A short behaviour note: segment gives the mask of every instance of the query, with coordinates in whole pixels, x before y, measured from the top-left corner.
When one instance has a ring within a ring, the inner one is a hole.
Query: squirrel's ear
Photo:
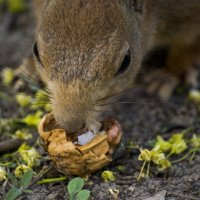
[[[144,4],[145,0],[129,0],[129,4],[131,8],[132,8],[137,12],[142,13],[143,11]]]

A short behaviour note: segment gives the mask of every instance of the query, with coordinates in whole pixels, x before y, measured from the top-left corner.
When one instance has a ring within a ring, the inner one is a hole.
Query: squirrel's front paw
[[[178,77],[170,73],[165,70],[161,69],[162,70],[155,70],[146,76],[144,79],[146,90],[149,94],[153,95],[157,94],[160,97],[166,99],[170,98],[171,94],[172,96],[173,91],[180,81]]]

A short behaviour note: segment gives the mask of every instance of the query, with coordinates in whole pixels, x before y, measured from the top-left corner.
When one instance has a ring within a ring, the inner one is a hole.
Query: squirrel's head
[[[141,47],[140,22],[141,13],[135,11],[134,6],[129,4],[132,1],[114,0],[57,0],[55,1],[46,1],[41,18],[39,22],[36,40],[34,47],[34,53],[38,61],[38,68],[41,75],[52,95],[51,100],[53,108],[53,113],[58,123],[70,133],[82,128],[91,124],[101,112],[108,97],[114,96],[130,87],[137,72],[140,65],[142,53]]]

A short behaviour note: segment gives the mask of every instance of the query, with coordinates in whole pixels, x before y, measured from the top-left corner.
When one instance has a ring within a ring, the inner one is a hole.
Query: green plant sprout
[[[174,154],[178,155],[183,152],[187,149],[187,145],[185,139],[183,139],[184,135],[183,133],[179,133],[181,134],[176,134],[172,135],[172,136],[169,141],[169,142],[171,145],[170,153],[169,153],[167,157],[168,157]]]
[[[41,160],[41,156],[40,155],[34,147],[30,147],[25,143],[18,148],[18,150],[12,153],[5,154],[1,157],[0,162],[0,166],[3,167],[10,168],[8,169],[14,170],[14,174],[17,178],[21,178],[25,172],[26,173],[28,170],[32,170],[32,168],[39,166]],[[0,174],[1,176],[1,171]]]
[[[51,108],[49,102],[49,98],[47,92],[42,90],[38,90],[38,88],[31,88],[32,93],[20,92],[16,94],[15,98],[13,98],[6,94],[7,93],[0,92],[0,96],[1,100],[7,102],[11,104],[18,103],[20,110],[20,118],[14,117],[16,118],[0,119],[0,134],[6,135],[6,138],[28,140],[32,138],[32,131],[36,131],[39,123],[41,119],[45,112],[50,112]],[[40,156],[35,147],[40,145],[36,142],[33,148],[25,143],[20,146],[16,152],[4,154],[0,158],[0,182],[5,181],[8,177],[12,177],[13,182],[12,187],[7,195],[7,199],[14,199],[23,193],[25,193],[26,188],[21,186],[18,179],[22,178],[26,176],[27,172],[34,168],[39,166],[41,161],[47,159]],[[16,71],[10,68],[5,68],[1,74],[1,81],[3,86],[8,87],[12,84],[16,75]],[[62,177],[58,178],[44,179],[36,183],[41,184],[57,182],[66,180],[66,177]],[[8,0],[13,3],[19,2],[18,0]],[[9,3],[5,0],[4,3]],[[29,110],[30,114],[27,114]],[[16,6],[20,6],[19,4]]]
[[[37,127],[40,121],[42,116],[43,116],[44,113],[40,110],[39,110],[34,114],[30,114],[25,117],[26,118],[23,118],[22,122],[26,124],[26,125],[32,127],[30,126]]]
[[[126,168],[124,167],[126,166],[120,165],[118,167],[117,165],[117,170],[121,172],[124,172]]]
[[[32,134],[30,133],[28,129],[20,129],[22,130],[17,130],[13,136],[13,138],[17,138],[25,140],[28,140],[32,138]]]
[[[162,171],[171,166],[171,165],[170,161],[166,158],[164,153],[163,153],[158,150],[154,150],[154,149],[150,151],[148,149],[144,149],[139,151],[141,152],[138,158],[138,160],[143,161],[143,164],[139,175],[137,179],[137,180],[141,180],[140,179],[143,173],[144,169],[147,163],[147,170],[146,177],[150,177],[149,176],[150,167],[151,163],[154,163],[160,171]]]
[[[19,93],[16,95],[16,99],[19,105],[23,108],[25,108],[31,105],[33,100],[32,97],[24,93]]]
[[[39,154],[34,147],[32,147],[28,146],[25,142],[24,144],[22,144],[18,150],[19,153],[24,162],[26,163],[28,167],[33,168],[31,167],[39,166],[40,162],[40,156]]]
[[[4,86],[10,86],[14,79],[14,74],[15,76],[14,70],[10,68],[5,68],[2,72],[1,74],[2,82]]]
[[[58,178],[44,179],[41,180],[36,183],[38,184],[44,184],[58,182],[67,180],[67,177],[60,177]]]
[[[114,181],[116,180],[116,177],[115,177],[113,172],[108,170],[104,171],[103,171],[101,175],[102,178],[105,182]]]
[[[11,183],[12,183],[12,187],[8,192],[6,195],[6,200],[14,200],[16,199],[23,194],[28,194],[33,192],[30,190],[28,190],[28,188],[31,183],[33,176],[33,172],[32,170],[28,170],[22,177],[20,181],[17,180],[14,176],[10,175]]]
[[[184,138],[186,131],[183,131],[183,132],[175,134],[172,135],[169,140],[164,140],[161,136],[157,136],[156,142],[154,145],[152,150],[144,149],[140,149],[140,154],[138,158],[138,160],[143,161],[143,165],[142,166],[138,177],[137,180],[140,180],[141,176],[149,177],[150,167],[151,163],[155,165],[159,171],[163,171],[170,167],[174,163],[180,162],[181,161],[191,156],[191,159],[193,159],[197,151],[200,151],[200,137],[195,134],[193,134],[192,138],[187,142]],[[185,155],[178,159],[170,162],[169,158],[173,155],[179,155],[185,151],[187,150],[189,151],[185,154]],[[144,176],[144,171],[146,164],[147,166],[146,174]]]
[[[7,176],[7,175],[6,171],[4,167],[0,166],[0,182],[4,180],[6,180]]]
[[[200,91],[195,89],[194,89],[190,91],[188,95],[188,100],[194,103],[199,106],[200,104]]]
[[[26,7],[25,0],[1,0],[0,3],[0,4],[4,4],[7,5],[8,9],[9,12],[14,13],[18,13],[22,12],[26,10]]]
[[[78,177],[73,179],[68,183],[67,189],[69,194],[70,200],[88,200],[90,196],[90,191],[83,189],[84,183],[84,179]]]

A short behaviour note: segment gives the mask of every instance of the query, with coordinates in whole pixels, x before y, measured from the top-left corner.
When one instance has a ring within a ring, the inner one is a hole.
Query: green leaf
[[[8,174],[8,178],[10,179],[13,186],[18,187],[19,187],[19,184],[17,179],[14,175],[13,177],[13,174],[9,173],[11,174]]]
[[[28,170],[22,177],[20,181],[21,187],[22,185],[25,189],[26,188],[30,185],[33,175],[33,171],[32,170]]]
[[[90,191],[86,190],[82,190],[79,192],[78,193],[76,197],[76,200],[88,200],[90,196]]]
[[[16,188],[11,188],[8,192],[6,196],[6,200],[14,200],[22,194],[21,190],[20,190]]]
[[[84,180],[81,178],[77,177],[77,178],[72,179],[69,183],[67,187],[68,191],[70,195],[70,196],[74,194],[80,192],[84,185]]]

